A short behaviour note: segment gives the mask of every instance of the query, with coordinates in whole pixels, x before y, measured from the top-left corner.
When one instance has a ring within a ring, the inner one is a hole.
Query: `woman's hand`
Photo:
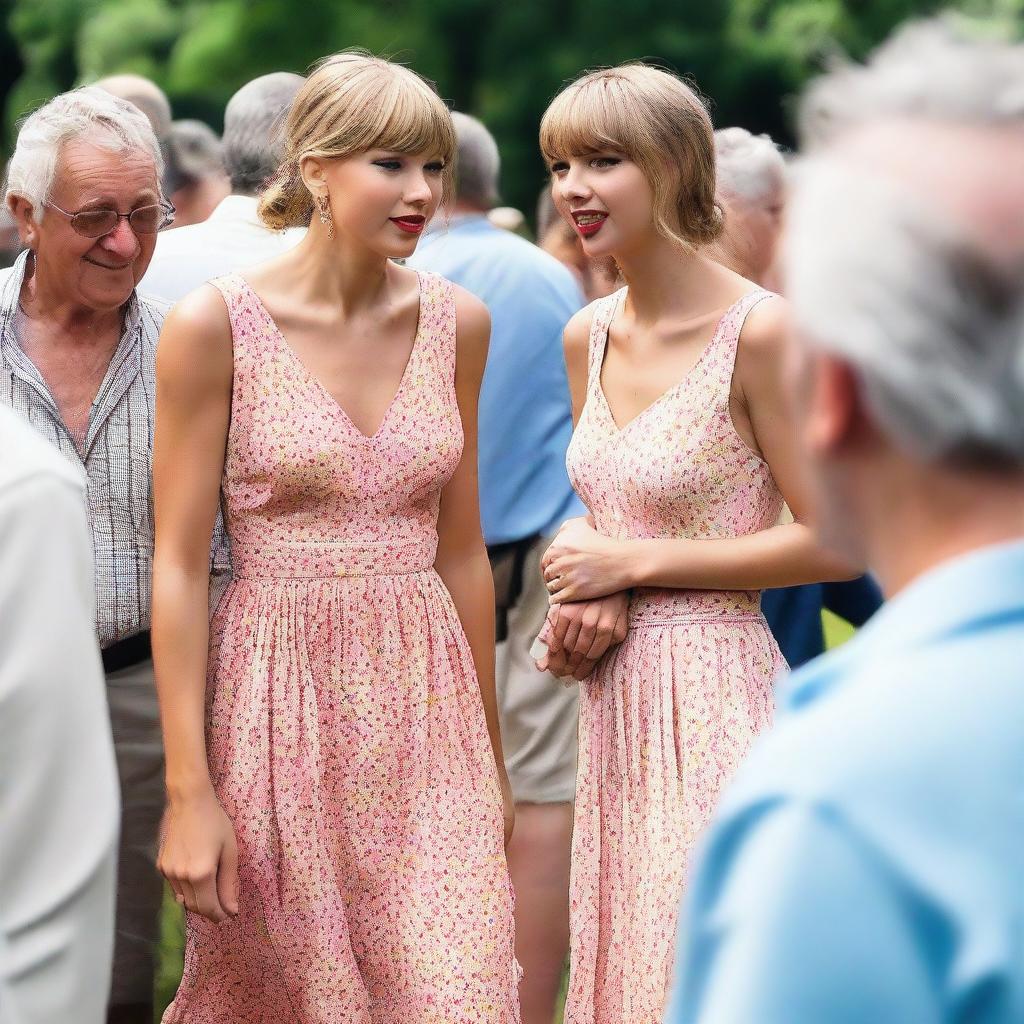
[[[564,524],[542,558],[541,565],[552,603],[562,604],[590,600],[628,590],[633,584],[630,571],[629,542],[616,540],[601,535],[594,528],[590,519],[581,517],[569,520]]]
[[[161,845],[157,866],[170,885],[178,902],[191,912],[200,914],[217,924],[238,914],[239,905],[238,856],[236,837],[230,820],[211,789],[193,797],[169,801],[161,827]]]
[[[612,647],[622,642],[627,634],[629,595],[624,591],[596,600],[551,605],[542,638],[547,645],[547,653],[536,663],[539,669],[553,672],[560,676],[570,675],[579,680],[587,678],[596,663]]]

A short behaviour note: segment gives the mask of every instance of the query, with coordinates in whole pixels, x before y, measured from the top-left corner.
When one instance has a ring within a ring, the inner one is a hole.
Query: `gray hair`
[[[477,119],[460,112],[453,112],[452,116],[457,135],[456,198],[487,210],[498,202],[499,190],[500,158],[496,141],[484,124]]]
[[[796,325],[812,344],[839,355],[853,367],[874,422],[895,444],[925,461],[975,467],[1024,467],[1024,247],[1007,255],[951,218],[940,197],[921,196],[913,186],[849,161],[840,150],[805,159],[796,172],[785,242],[787,291]],[[971,43],[939,21],[906,28],[878,51],[866,67],[845,67],[814,85],[803,109],[803,126],[816,143],[835,137],[843,126],[858,126],[873,118],[912,117],[956,124],[1024,124],[1024,47],[991,40]]]
[[[239,89],[230,99],[225,110],[223,141],[223,155],[225,168],[231,180],[232,191],[237,194],[256,195],[278,168],[284,156],[284,142],[281,130],[285,117],[305,79],[296,73],[278,72],[256,78]]]
[[[62,147],[67,142],[79,140],[113,152],[142,152],[153,160],[158,182],[163,170],[163,160],[158,142],[148,119],[136,106],[96,86],[86,86],[58,95],[26,118],[20,126],[14,152],[8,165],[6,195],[16,194],[29,201],[33,207],[33,219],[42,222],[45,203],[49,201],[56,176]]]
[[[214,130],[202,121],[191,119],[184,119],[173,122],[167,141],[171,156],[181,178],[179,186],[195,184],[211,176],[224,174],[224,168],[221,141]]]
[[[752,202],[763,200],[783,187],[785,178],[785,162],[777,146],[768,134],[754,135],[742,127],[729,127],[715,131],[716,171],[718,188],[724,195]]]
[[[867,65],[838,61],[829,73],[810,85],[801,100],[798,117],[801,139],[806,148],[826,143],[842,132],[876,119],[907,116],[984,124],[1019,123],[1024,114],[1024,48],[997,37],[968,38],[966,24],[950,17],[913,22],[900,29],[873,53]]]

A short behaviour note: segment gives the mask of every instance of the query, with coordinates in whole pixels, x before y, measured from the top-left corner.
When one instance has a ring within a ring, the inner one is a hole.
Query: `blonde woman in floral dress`
[[[720,231],[711,123],[699,98],[675,76],[641,64],[586,75],[555,98],[541,125],[541,147],[551,168],[553,197],[562,216],[575,226],[588,258],[615,258],[627,287],[581,311],[566,328],[565,349],[577,425],[568,455],[569,474],[592,516],[566,524],[543,559],[553,603],[547,637],[552,659],[585,658],[592,635],[571,603],[630,591],[627,640],[600,660],[580,693],[580,741],[571,890],[571,968],[566,1024],[653,1024],[662,1020],[687,857],[722,788],[755,737],[772,719],[772,681],[785,664],[759,610],[759,589],[844,576],[849,569],[816,546],[801,517],[806,501],[778,376],[784,371],[784,307],[780,300],[701,254]],[[776,526],[784,498],[796,521]]]
[[[492,580],[480,530],[476,488],[476,406],[490,325],[483,304],[440,278],[400,267],[450,184],[455,139],[449,112],[430,87],[406,68],[357,54],[338,54],[315,68],[293,104],[286,127],[288,159],[259,206],[265,223],[276,228],[312,222],[304,242],[275,261],[213,282],[185,298],[168,317],[158,356],[154,645],[166,743],[168,800],[159,865],[189,915],[184,977],[166,1024],[512,1024],[519,1021],[511,894],[504,852],[511,812],[495,711]],[[221,494],[232,547],[233,579],[207,631],[205,555]]]

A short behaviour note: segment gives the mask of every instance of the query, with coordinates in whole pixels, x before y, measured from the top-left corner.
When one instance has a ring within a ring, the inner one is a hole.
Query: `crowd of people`
[[[178,120],[154,82],[123,74],[56,96],[22,121],[6,176],[6,206],[20,252],[0,278],[0,1017],[4,1024],[149,1024],[163,885],[187,913],[183,978],[163,1024],[551,1024],[568,959],[567,1024],[922,1022],[1007,1023],[1024,1019],[1024,816],[1019,658],[1024,646],[1024,66],[1024,46],[933,21],[905,26],[863,64],[840,64],[804,92],[797,155],[738,126],[714,130],[703,100],[682,78],[639,61],[584,74],[554,97],[538,128],[550,180],[538,203],[536,243],[500,224],[500,151],[486,124],[447,105],[411,68],[353,51],[248,82],[227,103],[222,137],[200,122]],[[823,657],[822,609],[865,628]]]

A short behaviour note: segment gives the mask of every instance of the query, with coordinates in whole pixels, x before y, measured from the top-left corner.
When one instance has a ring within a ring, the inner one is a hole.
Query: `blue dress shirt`
[[[882,594],[871,576],[862,576],[854,580],[811,584],[765,590],[762,594],[762,609],[768,624],[789,666],[796,669],[825,651],[825,641],[821,615],[824,608],[857,627],[863,626],[882,604]]]
[[[479,484],[483,533],[488,546],[554,533],[562,520],[585,513],[568,480],[564,458],[572,432],[571,406],[562,345],[562,333],[567,321],[582,307],[584,299],[571,272],[549,254],[511,232],[492,226],[484,215],[456,216],[446,229],[443,221],[427,231],[409,265],[441,274],[479,297],[489,309],[492,322],[490,347],[480,395],[478,433]]]
[[[930,1022],[1001,1024],[1024,1021],[1024,541],[990,547],[955,559],[925,574],[888,603],[852,641],[795,674],[786,690],[775,729],[760,740],[725,796],[702,847],[680,928],[676,988],[667,1019],[670,1024],[924,1024]]]

